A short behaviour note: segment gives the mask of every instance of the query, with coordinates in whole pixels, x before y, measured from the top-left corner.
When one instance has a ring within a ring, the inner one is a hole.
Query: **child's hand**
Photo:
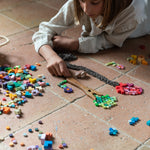
[[[78,39],[73,39],[63,36],[54,36],[53,39],[53,48],[55,49],[59,49],[57,50],[61,49],[74,51],[78,50],[79,44]]]
[[[49,72],[53,75],[58,76],[62,76],[67,77],[71,76],[71,74],[64,61],[59,57],[55,51],[54,52],[50,45],[44,45],[39,49],[39,53],[44,57],[47,62],[47,68]]]
[[[48,62],[47,67],[48,70],[52,75],[57,76],[62,76],[67,77],[71,76],[71,73],[70,73],[68,68],[67,67],[65,63],[58,55],[55,55],[51,57],[47,62]]]

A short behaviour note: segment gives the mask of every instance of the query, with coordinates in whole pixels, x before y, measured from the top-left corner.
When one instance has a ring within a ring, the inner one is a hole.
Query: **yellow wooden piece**
[[[9,70],[8,71],[8,75],[10,73],[14,73],[14,71],[15,70],[11,69]]]
[[[18,69],[18,73],[23,73],[23,70],[22,69]]]
[[[29,82],[33,84],[36,82],[36,78],[29,78]]]
[[[35,88],[30,87],[26,90],[29,91],[31,94],[31,91],[35,90],[33,89]]]
[[[132,58],[136,60],[137,59],[137,55],[131,55]]]
[[[131,63],[135,65],[137,64],[137,61],[135,60],[130,60],[130,64]]]
[[[13,100],[18,97],[16,96],[18,95],[10,93],[9,96],[11,100]]]
[[[7,128],[5,129],[10,130],[10,127],[8,126],[5,127]]]
[[[10,147],[13,147],[14,145],[13,141],[12,143],[11,141],[9,144]]]

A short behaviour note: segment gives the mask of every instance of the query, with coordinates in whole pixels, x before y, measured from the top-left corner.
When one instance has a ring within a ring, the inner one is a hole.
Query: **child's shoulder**
[[[144,1],[138,0],[133,0],[132,3],[119,14],[116,19],[117,21],[121,21],[122,19],[122,21],[127,19],[131,19],[135,20],[139,23],[146,19],[145,6],[146,8],[147,0],[142,0]]]
[[[74,7],[74,3],[73,0],[69,0],[62,6],[62,10],[63,8],[64,10],[69,8],[73,8]]]
[[[74,3],[74,1],[73,0],[69,0],[63,5],[73,5]]]

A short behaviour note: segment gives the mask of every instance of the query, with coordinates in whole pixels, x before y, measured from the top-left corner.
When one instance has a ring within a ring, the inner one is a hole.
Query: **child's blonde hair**
[[[129,6],[132,1],[133,0],[104,0],[104,8],[102,16],[103,16],[103,19],[100,25],[98,25],[99,27],[103,29],[114,19],[115,19],[118,14],[127,7]],[[75,20],[79,22],[80,24],[80,20],[82,16],[84,13],[80,5],[79,0],[74,0],[75,14]]]

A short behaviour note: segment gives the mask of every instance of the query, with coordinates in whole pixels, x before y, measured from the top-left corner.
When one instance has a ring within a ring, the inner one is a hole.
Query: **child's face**
[[[81,7],[86,14],[87,15],[92,18],[94,19],[95,18],[99,16],[100,15],[102,15],[103,11],[104,0],[79,0],[80,4]]]

